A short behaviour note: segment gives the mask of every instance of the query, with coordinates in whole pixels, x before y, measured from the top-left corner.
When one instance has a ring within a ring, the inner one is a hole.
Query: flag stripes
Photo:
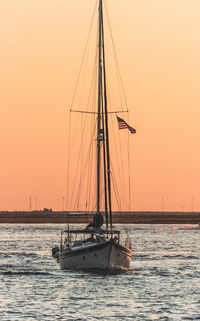
[[[127,124],[123,119],[117,116],[118,123],[119,129],[127,129],[125,128],[129,129],[129,130],[132,134],[137,132],[136,131],[133,127],[132,127]]]

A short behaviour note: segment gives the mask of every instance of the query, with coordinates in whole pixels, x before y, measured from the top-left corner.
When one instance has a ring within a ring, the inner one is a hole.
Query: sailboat
[[[106,76],[105,63],[104,40],[103,11],[103,1],[99,0],[98,7],[98,83],[97,116],[97,134],[95,138],[97,147],[96,152],[97,165],[96,170],[96,209],[92,224],[88,224],[86,228],[78,229],[74,229],[69,227],[65,230],[61,232],[61,239],[60,246],[55,246],[52,250],[52,255],[60,264],[60,269],[103,269],[126,270],[130,269],[130,263],[132,259],[132,253],[131,242],[128,235],[124,245],[121,244],[120,235],[120,230],[115,229],[113,225],[111,191],[111,169],[109,137],[107,99]],[[101,196],[100,181],[100,177],[103,177],[105,199],[103,211],[100,200]],[[136,131],[131,127],[122,119],[117,117],[119,128],[128,128],[133,133]],[[101,161],[103,164],[101,167]]]

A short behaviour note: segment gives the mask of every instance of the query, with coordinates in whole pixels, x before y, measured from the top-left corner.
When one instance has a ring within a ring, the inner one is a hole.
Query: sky
[[[128,105],[130,122],[137,130],[137,134],[131,137],[131,210],[139,210],[200,211],[200,150],[199,146],[200,136],[199,126],[200,122],[200,36],[200,0],[107,0],[106,5],[109,12],[110,21]],[[91,20],[96,0],[0,0],[0,129],[1,147],[0,170],[0,210],[29,210],[31,197],[31,209],[52,208],[56,210],[63,210],[63,198],[66,194],[66,181],[67,157],[66,153],[67,121],[67,109],[70,107]]]

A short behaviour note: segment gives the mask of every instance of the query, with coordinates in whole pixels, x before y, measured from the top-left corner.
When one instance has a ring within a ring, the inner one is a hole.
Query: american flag
[[[136,131],[136,130],[130,126],[121,118],[117,116],[118,123],[119,129],[124,129],[128,128],[129,130],[132,134],[137,132]]]

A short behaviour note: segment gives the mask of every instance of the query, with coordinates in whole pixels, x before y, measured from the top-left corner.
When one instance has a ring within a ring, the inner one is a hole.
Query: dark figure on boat
[[[87,242],[96,242],[97,241],[94,237],[94,233],[91,233],[91,236],[84,241]]]
[[[100,213],[99,214],[95,214],[94,219],[93,217],[93,222],[89,224],[86,228],[86,230],[90,229],[90,228],[94,229],[98,229],[103,225],[104,221],[103,215]]]

